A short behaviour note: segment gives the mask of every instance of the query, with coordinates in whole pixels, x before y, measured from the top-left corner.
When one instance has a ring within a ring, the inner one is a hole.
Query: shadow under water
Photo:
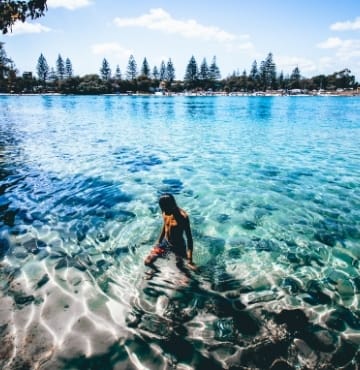
[[[167,368],[206,369],[336,369],[340,368],[355,369],[360,359],[360,352],[354,342],[341,333],[347,325],[360,330],[360,316],[343,307],[332,310],[325,326],[314,322],[302,308],[285,309],[275,303],[281,300],[281,295],[265,296],[252,302],[243,298],[255,289],[246,285],[227,272],[223,260],[217,256],[195,271],[189,270],[183,262],[170,258],[159,261],[158,271],[145,277],[126,320],[130,335],[116,342],[103,354],[86,358],[85,356],[63,360],[63,368],[97,369],[100,365],[107,368],[130,369],[146,368],[151,369]],[[315,282],[307,288],[308,293],[317,303],[330,304]],[[294,290],[289,294],[300,295],[301,290]],[[291,280],[284,283],[291,286]],[[282,294],[287,294],[285,288]]]

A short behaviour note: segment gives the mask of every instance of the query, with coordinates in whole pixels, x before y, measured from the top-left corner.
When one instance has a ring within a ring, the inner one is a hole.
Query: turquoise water
[[[3,339],[0,366],[7,369],[23,367],[74,369],[82,368],[155,369],[165,368],[200,369],[270,368],[275,360],[294,368],[354,368],[360,360],[359,260],[360,254],[360,99],[337,97],[256,97],[0,96],[0,333]],[[199,267],[195,273],[177,265],[172,256],[157,262],[160,272],[148,281],[143,261],[160,232],[161,218],[156,200],[163,191],[173,192],[180,206],[189,213],[194,237],[194,261]]]

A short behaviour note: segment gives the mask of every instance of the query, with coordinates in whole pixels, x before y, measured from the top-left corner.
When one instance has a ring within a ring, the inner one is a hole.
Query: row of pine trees
[[[163,60],[159,67],[155,66],[151,68],[146,57],[143,59],[140,70],[133,54],[129,58],[124,76],[117,64],[114,75],[108,61],[104,58],[99,70],[101,79],[106,82],[112,82],[116,84],[123,80],[130,82],[134,85],[135,81],[139,82],[138,87],[151,87],[145,81],[154,81],[157,85],[159,81],[166,82],[167,87],[177,91],[176,87],[190,89],[211,89],[215,90],[222,88],[228,91],[249,91],[285,89],[315,89],[329,86],[347,88],[356,87],[355,77],[351,75],[351,70],[345,69],[328,77],[321,75],[310,80],[302,78],[300,70],[297,66],[293,69],[290,75],[285,76],[283,72],[277,73],[277,68],[272,55],[271,51],[259,65],[256,60],[252,63],[249,74],[245,69],[242,73],[234,72],[220,83],[221,73],[214,56],[209,66],[205,57],[199,65],[193,55],[188,62],[182,84],[176,83],[175,67],[170,57],[166,64]],[[68,57],[65,62],[59,54],[56,64],[56,71],[50,70],[49,80],[61,80],[72,77],[72,66]],[[37,66],[37,72],[40,80],[46,81],[49,71],[44,55],[40,55]],[[127,84],[131,91],[131,86]]]
[[[169,88],[176,78],[174,65],[170,57],[166,64],[165,61],[161,61],[160,66],[151,68],[146,57],[143,60],[139,71],[138,65],[133,55],[130,55],[125,73],[122,73],[119,65],[116,66],[114,74],[109,63],[106,58],[103,59],[102,64],[99,70],[101,79],[106,82],[112,81],[116,83],[124,79],[132,82],[138,79],[143,80],[165,81]],[[215,55],[209,65],[205,57],[200,65],[192,55],[187,65],[183,81],[187,88],[194,89],[198,87],[202,88],[206,86],[209,88],[214,87],[214,83],[221,80],[221,73],[216,61]],[[253,88],[270,89],[274,89],[279,87],[284,79],[282,72],[277,77],[276,66],[274,62],[272,53],[269,53],[266,59],[260,63],[259,68],[256,59],[253,63],[249,75],[244,71],[242,75],[242,79],[247,78]],[[37,67],[37,74],[39,79],[45,83],[48,82],[61,81],[73,77],[72,63],[68,57],[65,61],[59,53],[56,63],[56,69],[50,68],[43,54],[41,54],[38,60]],[[290,79],[293,85],[298,85],[301,78],[300,70],[297,66],[292,72]],[[236,72],[227,79],[233,79],[237,77]]]
[[[169,82],[172,83],[176,78],[174,65],[170,57],[166,64],[165,61],[161,61],[159,68],[155,66],[151,69],[146,57],[144,58],[139,72],[137,63],[133,55],[130,55],[124,77],[118,64],[113,75],[109,62],[105,58],[103,59],[101,67],[99,70],[100,76],[104,81],[108,81],[112,79],[117,80],[121,80],[124,78],[131,81],[139,77]],[[36,67],[38,78],[42,81],[62,80],[73,77],[73,70],[72,63],[69,58],[63,59],[59,53],[56,63],[56,68],[50,68],[46,59],[42,53],[38,59]],[[221,76],[220,70],[216,63],[216,57],[214,56],[209,67],[206,58],[204,58],[199,68],[194,56],[192,56],[187,66],[184,81],[208,80],[220,80]]]
[[[160,85],[173,92],[188,90],[239,91],[247,92],[283,89],[317,89],[356,88],[358,84],[348,68],[330,75],[320,75],[304,79],[298,67],[294,68],[290,75],[284,75],[282,71],[278,73],[272,52],[268,53],[267,57],[258,64],[255,59],[248,73],[245,69],[242,73],[236,72],[222,79],[215,55],[209,65],[205,57],[199,65],[194,56],[189,59],[183,79],[177,79],[175,65],[170,57],[167,62],[161,61],[160,65],[151,67],[146,56],[139,67],[133,55],[130,56],[123,74],[118,64],[113,71],[108,61],[104,58],[97,73],[81,76],[75,75],[72,63],[69,57],[64,58],[59,54],[55,62],[55,67],[50,67],[44,55],[39,56],[36,67],[37,78],[28,72],[19,77],[14,62],[6,55],[4,44],[0,42],[0,92],[43,92],[48,91],[64,93],[94,94],[105,93],[115,93],[133,91],[145,92],[147,93],[156,91]]]

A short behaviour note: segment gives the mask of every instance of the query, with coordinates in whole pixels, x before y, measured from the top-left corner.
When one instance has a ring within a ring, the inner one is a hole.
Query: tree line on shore
[[[167,62],[161,61],[160,66],[150,66],[145,56],[139,68],[134,56],[130,55],[125,73],[123,74],[118,64],[113,71],[108,61],[104,57],[98,73],[76,76],[70,58],[65,59],[59,54],[54,67],[50,67],[44,55],[39,56],[36,67],[37,76],[33,76],[32,72],[25,72],[19,75],[14,63],[7,55],[3,43],[0,42],[0,93],[40,93],[49,92],[69,94],[93,94],[139,92],[146,93],[153,93],[160,90],[173,92],[194,91],[203,91],[250,92],[274,90],[318,90],[355,89],[359,86],[350,70],[346,68],[342,70],[329,75],[322,74],[309,78],[302,77],[299,67],[295,67],[290,74],[284,75],[282,70],[279,74],[271,52],[258,64],[255,59],[249,71],[235,72],[222,79],[215,55],[209,65],[205,57],[199,64],[192,55],[187,65],[183,79],[176,79],[175,66],[170,57]]]

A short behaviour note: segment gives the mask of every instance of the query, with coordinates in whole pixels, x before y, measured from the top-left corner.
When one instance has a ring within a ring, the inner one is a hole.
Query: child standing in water
[[[182,209],[177,206],[175,199],[172,194],[163,194],[159,200],[159,205],[162,211],[163,225],[158,241],[144,261],[145,265],[149,266],[153,266],[153,264],[158,257],[162,257],[171,251],[176,255],[187,259],[188,264],[190,268],[194,269],[195,267],[192,261],[193,245],[193,241],[188,214]],[[184,235],[185,234],[187,241],[185,244]]]

